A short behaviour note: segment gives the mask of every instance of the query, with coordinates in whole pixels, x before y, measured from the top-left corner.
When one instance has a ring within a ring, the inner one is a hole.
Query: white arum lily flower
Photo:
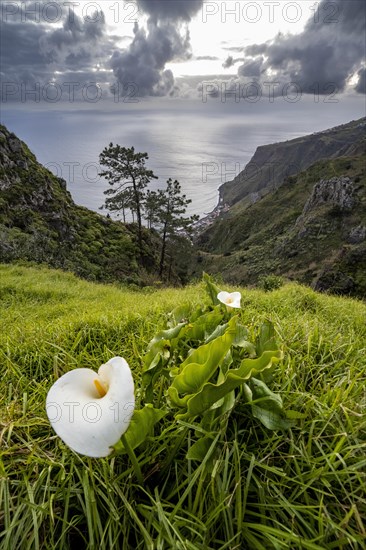
[[[234,292],[230,293],[225,291],[222,291],[217,294],[217,299],[222,303],[229,307],[234,308],[240,308],[241,293],[239,292]]]
[[[122,357],[114,357],[99,368],[98,373],[86,368],[79,368],[68,372],[57,380],[48,393],[46,403],[46,411],[51,424],[57,435],[72,449],[78,453],[92,457],[104,457],[113,452],[111,446],[116,444],[129,426],[134,409],[135,402],[134,395],[134,384],[129,365]]]

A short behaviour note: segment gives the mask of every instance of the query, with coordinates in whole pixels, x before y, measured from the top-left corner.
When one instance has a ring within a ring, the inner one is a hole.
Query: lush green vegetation
[[[258,326],[267,319],[273,321],[284,357],[273,373],[270,389],[281,394],[285,409],[304,413],[295,426],[287,430],[270,431],[251,415],[245,403],[239,403],[229,420],[225,438],[202,463],[187,459],[186,455],[196,438],[197,425],[183,420],[178,424],[168,416],[155,426],[155,437],[136,449],[145,483],[139,484],[126,454],[104,459],[88,459],[71,452],[52,431],[45,414],[45,397],[54,380],[70,369],[83,366],[96,369],[114,355],[122,355],[129,362],[135,377],[137,403],[141,400],[143,359],[150,339],[167,324],[167,313],[178,305],[189,303],[193,306],[209,303],[201,284],[178,289],[136,291],[85,282],[63,272],[17,266],[0,266],[0,353],[2,366],[1,389],[0,503],[1,549],[95,548],[148,549],[296,549],[363,548],[366,540],[365,460],[366,432],[365,416],[365,304],[356,300],[320,295],[305,287],[290,283],[270,292],[242,289],[241,324]],[[169,444],[181,440],[176,453]]]
[[[261,276],[278,275],[336,293],[362,297],[366,295],[366,243],[364,239],[352,241],[349,234],[358,227],[366,227],[366,155],[319,161],[303,172],[287,178],[280,188],[269,193],[250,207],[238,208],[221,218],[199,236],[197,245],[196,266],[197,275],[203,270],[221,274],[224,279],[234,284],[255,284]],[[341,210],[330,204],[319,204],[301,219],[302,212],[315,184],[321,180],[347,175],[354,184],[356,200],[354,208]]]
[[[21,260],[34,262],[73,272],[82,277],[92,281],[107,282],[115,281],[140,286],[151,285],[160,280],[159,273],[166,269],[164,277],[172,283],[179,283],[187,279],[187,267],[179,257],[181,251],[189,249],[189,243],[181,241],[176,247],[177,259],[169,257],[169,261],[161,261],[162,240],[157,231],[152,231],[138,224],[124,224],[98,214],[86,208],[76,205],[66,187],[66,181],[56,177],[38,162],[26,145],[4,127],[0,125],[0,132],[4,137],[0,138],[0,261],[8,263]]]

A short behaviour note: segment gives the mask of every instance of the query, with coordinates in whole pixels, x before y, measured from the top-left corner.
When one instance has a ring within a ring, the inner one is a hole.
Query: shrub
[[[258,287],[267,292],[275,290],[279,288],[284,285],[284,280],[281,276],[273,275],[266,275],[268,276],[263,276],[259,277],[258,282]]]

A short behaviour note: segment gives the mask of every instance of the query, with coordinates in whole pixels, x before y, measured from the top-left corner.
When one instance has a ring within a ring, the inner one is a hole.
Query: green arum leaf
[[[259,358],[253,359],[244,359],[241,363],[239,368],[230,370],[226,374],[224,380],[217,384],[209,383],[205,384],[202,389],[188,399],[184,404],[187,408],[187,411],[182,418],[187,418],[201,414],[208,410],[217,402],[222,399],[228,394],[240,386],[246,381],[267,369],[271,368],[272,365],[282,359],[282,352],[278,350],[276,351],[266,351]]]
[[[283,409],[283,405],[281,397],[270,390],[263,381],[252,377],[248,384],[245,384],[244,391],[245,397],[251,406],[253,416],[259,420],[266,427],[271,430],[288,429],[294,425],[294,421],[286,417],[286,415]]]
[[[233,347],[239,347],[246,350],[250,356],[256,356],[256,347],[252,343],[248,341],[249,334],[247,329],[242,325],[238,323],[235,338],[233,342]],[[213,333],[206,339],[205,343],[208,343],[212,340],[223,334],[229,324],[225,323],[227,324],[217,326]]]
[[[204,416],[206,422],[206,418],[208,422],[206,425],[208,427],[206,428],[211,430],[217,427],[217,422],[220,418],[223,419],[224,415],[231,412],[235,404],[236,399],[234,389],[233,391],[228,392],[225,396],[214,403]],[[229,366],[232,362],[230,351],[224,361],[230,356],[230,364],[226,367],[221,366],[217,384],[219,384],[224,382]]]
[[[234,406],[236,401],[235,392],[233,389],[232,391],[226,394],[222,401],[221,407],[217,408],[215,419],[219,418],[228,413],[230,413]]]
[[[146,387],[146,398],[147,402],[152,402],[153,396],[153,388],[156,381],[168,363],[172,353],[177,342],[186,327],[186,323],[180,323],[180,324],[167,330],[160,331],[149,344],[147,353],[143,359],[145,367],[142,380],[143,387]]]
[[[135,410],[132,419],[128,428],[124,435],[131,449],[135,449],[145,441],[149,436],[153,434],[153,427],[158,422],[167,414],[167,412],[159,409],[155,409],[152,405],[148,404],[143,409]],[[118,445],[118,451],[126,453],[125,449]]]
[[[218,379],[222,376],[226,374],[233,362],[233,357],[231,351],[232,350],[229,350],[221,364],[219,372],[219,376]]]
[[[223,324],[225,325],[220,325],[216,327],[214,331],[206,338],[205,342],[206,344],[211,342],[213,340],[223,335],[227,329],[228,325],[228,323]]]
[[[210,336],[216,329],[219,324],[223,319],[223,315],[220,309],[222,309],[218,307],[213,310],[200,316],[193,322],[188,325],[187,330],[185,336],[188,340],[204,340]]]
[[[220,367],[217,381],[217,385],[219,385],[225,381],[225,376],[232,362],[232,357],[230,351],[226,356],[222,366]],[[223,405],[225,401],[226,395],[224,397],[217,401],[212,405],[211,410],[220,409]],[[227,395],[231,395],[231,392],[228,394]],[[213,415],[213,419],[214,417],[216,415]]]
[[[172,405],[181,408],[186,408],[187,403],[188,399],[192,396],[188,394],[183,397],[179,397],[179,393],[176,387],[173,387],[173,385],[171,385],[168,390],[168,395]]]
[[[209,309],[205,308],[202,308],[202,306],[197,306],[195,310],[191,312],[191,314],[189,318],[189,322],[192,323],[193,323],[200,317]]]
[[[237,326],[237,330],[233,344],[234,346],[238,346],[241,347],[246,345],[248,340],[249,333],[245,326],[238,323]]]
[[[170,348],[171,342],[177,339],[181,334],[182,330],[186,327],[187,323],[183,322],[169,329],[161,331],[152,339],[148,346],[147,354],[144,359],[145,367],[148,369],[151,363],[155,357],[157,353],[166,348]]]
[[[218,300],[217,296],[221,289],[217,287],[214,283],[212,279],[208,274],[204,273],[203,274],[203,281],[205,282],[206,286],[206,290],[209,296],[211,301],[214,306],[220,304],[219,300]]]
[[[265,321],[262,325],[260,329],[259,334],[256,340],[256,348],[257,356],[260,356],[264,351],[277,350],[280,349],[276,340],[276,335],[273,323],[269,321]]]
[[[248,341],[249,334],[247,329],[243,325],[239,324],[237,326],[237,332],[233,344],[234,347],[238,347],[244,350],[248,353],[250,357],[256,357],[257,353],[256,352],[256,347],[252,343]],[[272,349],[277,349],[276,347]]]
[[[188,322],[192,312],[192,306],[189,304],[184,304],[177,306],[169,315],[169,320],[168,325],[169,327],[173,327],[179,324]]]
[[[228,352],[235,338],[236,330],[237,317],[232,317],[224,334],[207,344],[205,344],[194,350],[181,365],[180,373],[176,376],[169,391],[172,390],[182,394],[189,394],[196,393],[202,386],[206,382],[211,378]],[[170,396],[174,402],[171,394]]]
[[[169,360],[172,360],[174,351],[181,342],[193,340],[203,340],[221,321],[223,316],[218,308],[203,315],[201,309],[196,310],[193,315],[194,322],[188,322],[186,318],[183,322],[166,330],[160,331],[149,344],[147,353],[144,359],[145,367],[142,381],[145,388],[145,398],[146,402],[153,402],[155,383],[169,366]],[[171,377],[179,373],[179,369],[171,367],[169,370]],[[186,310],[180,312],[185,314]]]
[[[277,350],[280,348],[276,339],[276,335],[273,323],[269,321],[265,321],[260,328],[259,334],[256,339],[256,351],[258,356],[264,352],[264,351]],[[266,370],[260,377],[263,381],[267,383],[271,381],[272,377],[275,368],[273,365],[273,368]]]

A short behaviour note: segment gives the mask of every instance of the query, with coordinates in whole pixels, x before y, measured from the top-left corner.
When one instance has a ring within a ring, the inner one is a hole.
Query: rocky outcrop
[[[305,239],[314,236],[328,235],[337,230],[338,226],[343,224],[342,217],[353,209],[357,203],[357,196],[354,183],[349,177],[343,176],[326,179],[322,179],[314,185],[311,193],[304,206],[301,214],[297,219],[295,223],[294,229],[297,239]],[[352,237],[355,243],[362,232],[356,230]]]
[[[363,225],[359,225],[359,226],[352,228],[348,236],[348,243],[353,244],[357,244],[361,243],[366,240],[366,227]]]
[[[11,152],[20,154],[22,151],[22,146],[21,142],[17,137],[12,134],[10,134],[8,138],[7,143],[11,151]]]
[[[336,207],[342,210],[352,209],[355,203],[355,191],[353,182],[347,177],[336,177],[329,179],[323,179],[316,183],[310,197],[306,203],[303,210],[303,215],[307,214],[312,210],[324,204],[332,207]]]

